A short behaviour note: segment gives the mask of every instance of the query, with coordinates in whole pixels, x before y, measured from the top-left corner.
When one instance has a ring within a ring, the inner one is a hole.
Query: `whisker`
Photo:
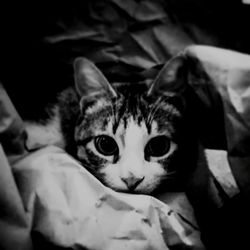
[[[172,179],[176,178],[177,171],[173,171],[169,173],[168,172],[165,176],[164,175],[162,179],[165,179],[163,180],[168,179]]]
[[[177,173],[177,172],[178,171],[174,170],[170,172],[167,172],[167,175],[173,175]]]

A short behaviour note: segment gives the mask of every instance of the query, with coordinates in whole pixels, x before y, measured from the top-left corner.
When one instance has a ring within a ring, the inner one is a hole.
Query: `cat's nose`
[[[141,177],[129,176],[131,177],[127,177],[125,178],[121,177],[121,179],[127,186],[130,191],[131,191],[135,190],[138,185],[143,181],[145,177]]]

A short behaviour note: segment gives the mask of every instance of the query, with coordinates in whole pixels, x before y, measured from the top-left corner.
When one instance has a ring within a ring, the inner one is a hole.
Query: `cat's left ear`
[[[84,96],[90,95],[96,92],[98,92],[104,90],[108,95],[112,97],[116,97],[118,95],[117,94],[106,78],[98,68],[91,61],[86,58],[80,57],[81,58],[76,58],[74,62],[74,76],[76,89],[78,93],[81,97]]]
[[[180,93],[186,88],[187,84],[188,71],[187,70],[187,63],[184,55],[181,53],[176,56],[168,61],[163,67],[160,71],[155,79],[150,86],[147,95],[152,95],[156,92],[167,92]]]

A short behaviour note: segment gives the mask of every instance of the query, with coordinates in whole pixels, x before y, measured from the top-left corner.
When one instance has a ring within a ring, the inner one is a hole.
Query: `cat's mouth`
[[[110,187],[110,188],[119,193],[133,194],[142,195],[150,195],[153,191],[154,193],[154,189],[152,190],[144,189],[139,187],[134,189],[124,188]]]
[[[117,189],[118,190],[114,190],[117,192],[131,194],[147,194],[147,192],[144,192],[140,190],[128,190],[130,189],[125,190],[121,190]]]

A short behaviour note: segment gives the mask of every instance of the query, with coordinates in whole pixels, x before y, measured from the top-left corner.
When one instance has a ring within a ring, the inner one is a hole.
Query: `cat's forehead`
[[[173,104],[160,97],[150,100],[145,99],[141,93],[139,94],[133,93],[132,95],[130,91],[126,95],[122,95],[118,98],[114,100],[110,99],[108,96],[100,95],[96,98],[89,100],[85,103],[83,103],[83,108],[82,113],[84,114],[81,126],[94,134],[99,133],[119,134],[121,135],[133,130],[139,131],[143,134],[167,133],[171,136],[175,131],[175,121],[178,120],[181,115],[177,107]]]
[[[149,134],[145,121],[141,121],[140,123],[131,116],[130,116],[126,122],[126,125],[123,120],[120,123],[115,133],[115,136],[119,137],[123,143],[127,145],[128,147],[128,144],[135,144],[139,141],[142,141],[146,139]],[[150,134],[157,134],[158,132],[157,123],[154,121],[152,124],[152,128],[150,132]],[[108,131],[111,132],[113,131],[113,126],[112,122],[110,122],[108,127]]]

